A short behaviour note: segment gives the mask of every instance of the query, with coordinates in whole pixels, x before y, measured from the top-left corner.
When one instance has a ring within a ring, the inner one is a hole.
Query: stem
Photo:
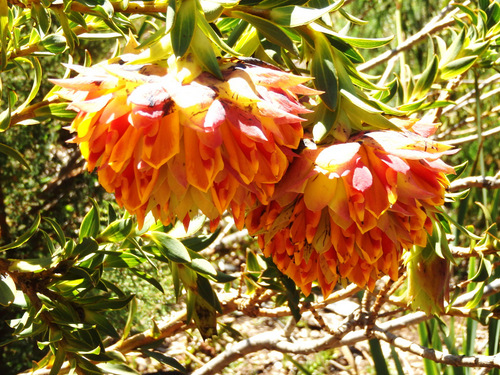
[[[402,11],[401,13],[402,2],[399,0],[396,3],[395,19],[396,27],[396,35],[398,47],[404,44],[404,35],[402,25]],[[403,50],[399,55],[400,67],[400,77],[403,88],[404,94],[404,102],[406,103],[408,99],[409,91],[408,93],[409,86],[409,82],[407,81],[406,66],[406,58]]]
[[[479,159],[480,171],[482,178],[485,179],[486,173],[485,163],[484,158],[483,144],[482,129],[481,106],[480,98],[479,79],[479,74],[477,70],[474,70],[474,86],[476,106],[476,120],[478,143],[478,155]],[[487,208],[487,189],[482,188],[482,195],[483,205]]]

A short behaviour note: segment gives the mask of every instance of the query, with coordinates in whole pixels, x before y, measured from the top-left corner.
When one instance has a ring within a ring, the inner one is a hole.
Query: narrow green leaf
[[[152,231],[145,234],[144,237],[151,239],[158,247],[160,251],[165,257],[174,262],[179,263],[191,263],[191,258],[188,249],[178,240],[162,232]]]
[[[106,256],[104,259],[103,266],[111,268],[133,268],[145,262],[146,260],[135,255],[127,251],[120,252],[105,251]]]
[[[123,332],[121,340],[125,340],[128,336],[131,330],[133,323],[137,310],[137,300],[134,296],[131,301],[129,306],[129,310],[126,323]]]
[[[472,67],[477,60],[477,56],[468,56],[466,57],[460,58],[449,63],[443,66],[440,70],[440,78],[443,80],[448,80],[459,75],[463,73]]]
[[[219,227],[215,232],[208,235],[202,235],[190,238],[182,239],[181,241],[185,246],[194,251],[198,252],[208,247],[216,240],[220,233],[221,229]]]
[[[492,265],[490,261],[484,257],[482,256],[480,259],[480,263],[476,273],[470,280],[470,281],[477,282],[481,282],[485,281],[490,277],[492,270]]]
[[[337,37],[341,39],[345,42],[354,47],[358,48],[369,49],[373,49],[381,47],[391,42],[395,38],[392,36],[381,38],[361,38],[353,37],[342,35],[335,33]]]
[[[41,42],[42,47],[49,52],[53,53],[54,54],[59,54],[63,52],[66,48],[67,46],[66,42],[66,38],[64,36],[57,34],[50,34],[43,38]]]
[[[86,303],[84,307],[90,310],[118,310],[124,308],[134,297],[134,295],[130,295],[124,298],[101,298],[101,301],[96,302],[87,304]]]
[[[132,219],[128,218],[129,219],[123,219],[117,220],[108,225],[104,231],[97,236],[96,240],[100,242],[108,242],[115,243],[123,241],[127,238],[132,231],[133,226]]]
[[[221,39],[217,33],[207,21],[204,17],[198,17],[198,22],[197,24],[202,32],[214,43],[221,49],[229,54],[233,56],[240,56],[241,54],[235,50],[230,47],[231,44],[227,43]],[[241,22],[246,24],[245,20]]]
[[[52,118],[61,120],[65,121],[69,121],[73,120],[76,115],[75,111],[67,109],[68,103],[51,103],[41,107],[36,108],[34,111],[34,118],[41,121],[47,118]]]
[[[336,111],[338,104],[339,88],[336,69],[334,64],[332,51],[329,43],[324,35],[317,33],[314,41],[315,43],[315,50],[310,65],[310,71],[311,75],[314,79],[313,83],[317,89],[324,92],[320,96],[324,104],[332,111]]]
[[[323,16],[324,15],[337,10],[341,7],[345,0],[340,0],[326,7],[318,9],[293,5],[272,8],[269,16],[272,21],[279,25],[287,27],[296,27],[308,24]]]
[[[457,37],[455,37],[452,43],[445,53],[441,58],[441,62],[440,64],[442,67],[446,65],[452,61],[459,55],[462,50],[464,46],[466,35],[466,28],[463,28]]]
[[[13,242],[4,246],[0,247],[0,251],[3,251],[19,247],[21,246],[29,240],[36,232],[37,231],[41,221],[41,219],[40,215],[37,215],[37,216],[31,227]]]
[[[175,0],[168,0],[166,15],[165,26],[165,34],[171,31],[172,28],[175,22],[175,20],[177,9],[177,5]]]
[[[210,262],[209,262],[199,254],[189,249],[188,250],[191,257],[191,262],[186,265],[194,271],[201,274],[213,277],[217,276],[217,272]]]
[[[140,278],[144,280],[149,283],[161,292],[161,293],[165,293],[165,291],[161,284],[154,277],[147,273],[136,269],[131,268],[130,271]]]
[[[14,159],[28,169],[30,169],[28,162],[26,161],[21,153],[14,149],[4,144],[0,144],[0,152],[5,154]]]
[[[208,304],[206,300],[196,295],[194,306],[193,318],[195,322],[196,326],[204,340],[207,339],[212,338],[212,336],[217,335],[217,331],[216,312],[214,308]]]
[[[121,375],[136,375],[141,374],[124,363],[111,362],[107,362],[105,363],[101,363],[96,366],[101,369],[104,373],[108,374]]]
[[[277,25],[263,18],[239,11],[234,11],[230,13],[233,17],[237,17],[242,19],[246,21],[256,28],[268,41],[282,47],[295,54],[297,54],[296,48],[289,36]]]
[[[158,352],[151,350],[140,350],[143,355],[153,358],[159,362],[167,365],[179,371],[183,374],[187,374],[187,372],[186,368],[179,363],[175,358],[167,356],[159,352]]]
[[[8,105],[6,109],[0,113],[0,132],[2,132],[8,129],[11,125],[11,116],[12,110],[17,100],[17,94],[13,91],[9,91],[8,94]],[[0,81],[0,90],[1,88],[1,79]]]
[[[90,210],[85,216],[80,227],[79,238],[80,242],[87,237],[96,237],[99,230],[99,226],[100,218],[98,205],[94,199],[90,199],[92,204],[92,208]]]
[[[44,217],[43,220],[44,221],[50,224],[50,225],[56,234],[56,239],[58,243],[61,247],[64,247],[66,243],[66,239],[63,231],[61,227],[55,220],[50,218]]]
[[[63,364],[66,358],[66,352],[63,347],[59,344],[56,351],[55,352],[55,356],[49,375],[57,375]]]
[[[376,375],[389,375],[389,371],[387,365],[386,360],[381,348],[380,341],[377,339],[372,339],[368,341],[369,343],[371,355],[373,359],[375,365],[375,369]]]
[[[465,306],[465,309],[472,309],[476,307],[480,303],[483,296],[484,286],[485,288],[485,282],[479,282],[474,290],[473,289],[474,298],[468,302]]]
[[[211,307],[217,311],[222,314],[222,308],[216,293],[214,291],[208,279],[202,276],[198,275],[196,283],[197,285],[197,293],[210,304]]]
[[[430,64],[426,68],[416,83],[413,90],[411,97],[414,99],[418,100],[425,97],[429,91],[432,85],[435,81],[438,73],[438,69],[439,61],[438,57],[435,55]]]
[[[313,138],[315,142],[320,142],[329,134],[337,120],[339,111],[333,111],[326,107],[325,103],[320,103],[317,107],[316,105],[314,124],[312,132],[313,134]]]
[[[7,306],[11,304],[14,300],[15,299],[16,287],[14,282],[11,278],[10,276],[0,276],[0,305]]]
[[[206,70],[216,77],[222,80],[223,78],[219,65],[217,58],[213,49],[211,41],[207,37],[199,28],[195,28],[194,35],[191,44],[191,50],[203,67]]]
[[[175,15],[175,20],[172,27],[171,36],[172,47],[176,57],[180,58],[186,53],[191,43],[193,35],[195,30],[197,13],[195,0],[184,0],[181,4]]]

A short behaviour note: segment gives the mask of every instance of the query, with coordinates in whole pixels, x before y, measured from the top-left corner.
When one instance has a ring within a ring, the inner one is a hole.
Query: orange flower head
[[[318,282],[325,297],[330,294],[339,278],[347,279],[361,287],[372,289],[380,276],[384,274],[397,279],[402,252],[414,245],[425,246],[428,233],[432,232],[432,219],[438,206],[444,203],[444,195],[448,182],[445,173],[454,173],[453,169],[438,158],[451,152],[447,146],[432,141],[412,131],[381,131],[361,133],[344,143],[335,144],[331,146],[306,148],[292,163],[284,178],[277,187],[271,204],[253,209],[246,218],[246,224],[251,234],[258,234],[259,242],[266,256],[271,256],[280,270],[293,279],[305,293],[309,293],[313,282]]]
[[[60,92],[72,99],[71,108],[79,111],[69,130],[76,133],[72,141],[78,143],[90,170],[96,168],[100,182],[107,191],[114,193],[118,203],[137,216],[141,225],[148,211],[166,224],[178,218],[186,223],[201,210],[215,224],[223,212],[231,207],[238,223],[242,224],[245,208],[250,202],[259,201],[265,204],[273,193],[275,184],[283,177],[303,134],[300,115],[309,112],[299,101],[297,95],[318,93],[302,84],[310,79],[249,62],[221,59],[220,64],[224,79],[220,80],[206,72],[197,72],[187,83],[185,70],[175,66],[171,69],[156,65],[128,65],[123,62],[86,68],[70,66],[80,74],[74,78],[53,81],[65,89]]]

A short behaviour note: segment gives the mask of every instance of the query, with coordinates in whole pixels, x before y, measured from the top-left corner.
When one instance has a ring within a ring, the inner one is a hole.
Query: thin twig
[[[425,40],[428,36],[438,32],[447,27],[451,26],[456,22],[454,17],[459,11],[459,9],[452,5],[448,5],[439,14],[429,21],[430,22],[418,32],[412,36],[408,38],[401,44],[392,50],[388,51],[381,55],[357,67],[359,71],[361,71],[370,69],[381,64],[402,52]],[[471,1],[465,1],[462,5],[467,6]]]
[[[385,341],[400,349],[417,355],[420,357],[432,360],[434,362],[455,366],[468,367],[500,368],[500,354],[489,356],[482,355],[468,356],[462,356],[449,354],[433,349],[422,346],[382,329],[375,327],[373,332],[374,336],[381,340]]]
[[[486,177],[478,176],[472,176],[455,180],[450,185],[448,189],[451,192],[455,192],[470,188],[476,187],[490,189],[500,189],[500,173],[496,174],[498,175],[492,176],[484,176]]]
[[[457,145],[465,143],[472,141],[477,140],[478,136],[479,135],[475,134],[470,136],[444,141],[442,143],[449,145]],[[500,126],[494,128],[484,132],[482,134],[483,137],[487,137],[495,134],[500,133]]]

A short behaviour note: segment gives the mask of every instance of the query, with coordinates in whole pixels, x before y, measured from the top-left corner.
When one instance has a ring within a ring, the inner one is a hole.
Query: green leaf
[[[217,311],[222,314],[222,308],[216,294],[213,289],[209,281],[205,277],[199,276],[197,278],[197,292],[205,301],[209,303],[211,307]]]
[[[41,42],[42,47],[46,50],[54,54],[60,54],[67,48],[66,39],[64,36],[57,34],[50,34],[43,38]]]
[[[130,218],[117,220],[108,225],[102,233],[97,236],[96,240],[99,242],[108,242],[115,243],[123,241],[127,238],[132,231],[133,225],[131,217]]]
[[[87,309],[84,309],[84,320],[86,323],[90,323],[94,325],[103,333],[111,337],[118,338],[120,337],[118,333],[114,327],[109,321],[104,314],[99,311],[95,311]]]
[[[262,270],[255,254],[252,250],[247,250],[246,264],[249,271],[252,272],[256,272],[260,273],[261,271]]]
[[[7,306],[11,304],[14,300],[15,299],[16,287],[14,282],[10,276],[6,275],[7,276],[0,276],[0,305]]]
[[[0,251],[8,250],[11,249],[16,248],[21,246],[29,240],[36,232],[37,231],[41,221],[41,219],[40,215],[37,215],[37,216],[31,227],[13,242],[4,246],[0,247]]]
[[[314,84],[317,89],[324,92],[320,96],[324,104],[332,111],[336,111],[338,104],[339,88],[336,69],[334,63],[331,48],[325,36],[321,34],[317,33],[314,41],[315,43],[315,51],[310,64],[310,70],[311,74],[314,78]]]
[[[134,297],[134,295],[130,295],[123,298],[106,298],[102,297],[99,301],[92,303],[85,303],[85,300],[78,301],[87,309],[92,310],[118,310],[124,308]]]
[[[480,264],[475,275],[470,279],[470,281],[475,282],[481,282],[485,281],[490,277],[492,270],[492,265],[490,261],[483,256],[481,256],[480,260]]]
[[[175,15],[175,20],[172,27],[171,36],[172,47],[176,57],[180,58],[186,53],[190,45],[195,29],[197,12],[195,0],[184,0],[181,4]]]
[[[272,21],[279,25],[287,27],[296,27],[308,24],[323,16],[324,15],[337,10],[341,7],[345,0],[340,0],[326,7],[318,9],[311,8],[292,5],[272,8],[269,16]]]
[[[184,245],[193,251],[198,252],[208,247],[216,240],[220,233],[221,229],[219,227],[215,232],[208,235],[202,235],[194,237],[181,240]]]
[[[165,26],[165,34],[171,31],[175,21],[175,18],[177,10],[177,5],[175,0],[168,0],[166,15]]]
[[[130,305],[129,306],[129,310],[126,323],[124,329],[123,327],[123,332],[121,340],[125,340],[128,336],[131,330],[137,310],[137,299],[134,297],[131,301]]]
[[[204,17],[198,17],[198,22],[197,24],[202,32],[214,43],[220,48],[224,51],[233,56],[240,56],[241,54],[237,52],[237,51],[233,49],[221,39],[217,33],[207,21]],[[242,21],[241,22],[246,24],[246,22]]]
[[[337,37],[352,46],[357,48],[370,49],[378,48],[385,45],[389,43],[393,40],[393,36],[382,38],[360,38],[347,36],[334,33]]]
[[[389,372],[386,360],[381,347],[379,339],[370,339],[368,341],[372,358],[374,362],[375,366],[375,373],[378,375],[389,375]]]
[[[194,271],[201,274],[213,277],[217,277],[217,272],[210,262],[209,262],[199,254],[189,249],[188,250],[191,257],[191,262],[186,264],[190,268]]]
[[[76,112],[72,110],[67,110],[67,103],[51,103],[45,106],[39,107],[34,110],[34,114],[35,118],[41,120],[47,118],[51,118],[68,121],[72,120],[76,117]]]
[[[214,308],[208,304],[208,302],[198,296],[196,296],[194,304],[194,309],[193,318],[195,322],[196,326],[204,340],[207,339],[212,338],[212,336],[217,335],[217,331],[216,312]]]
[[[124,375],[128,375],[132,374],[135,375],[140,374],[140,373],[123,363],[109,362],[105,362],[107,363],[101,363],[97,365],[97,366],[107,374]]]
[[[191,44],[191,50],[200,63],[201,63],[202,67],[213,75],[223,81],[223,76],[221,71],[219,65],[217,58],[213,49],[211,41],[207,37],[199,28],[195,28],[194,35]]]
[[[339,111],[331,111],[324,103],[320,103],[316,108],[315,113],[315,121],[312,132],[313,134],[313,138],[315,142],[321,142],[329,134],[337,120]]]
[[[11,117],[12,109],[15,104],[17,100],[17,94],[13,91],[9,91],[8,94],[8,105],[6,109],[0,113],[0,132],[2,132],[8,129],[11,125]],[[0,90],[1,88],[1,80],[0,82]]]
[[[468,56],[466,57],[460,58],[449,63],[443,66],[440,70],[440,78],[443,80],[448,80],[452,78],[465,72],[473,66],[477,59],[477,56]]]
[[[7,155],[11,157],[28,169],[30,169],[28,162],[26,161],[21,153],[14,149],[4,144],[0,143],[0,152]]]
[[[432,85],[435,81],[438,73],[439,60],[435,54],[431,62],[426,68],[416,83],[411,96],[413,100],[414,99],[420,99],[425,97],[429,91]]]
[[[55,220],[50,218],[44,217],[43,220],[44,221],[50,224],[56,234],[56,239],[58,243],[61,247],[64,247],[66,243],[66,239],[63,231],[61,227]]]
[[[465,42],[466,34],[466,30],[467,29],[463,28],[457,37],[455,37],[452,43],[441,58],[441,62],[440,64],[442,67],[445,66],[456,58],[462,50]]]
[[[85,237],[87,238],[83,238],[81,242],[72,250],[71,254],[76,256],[80,259],[82,259],[88,255],[97,252],[99,248],[99,246],[95,240],[91,238]]]
[[[137,256],[129,252],[123,251],[125,252],[116,252],[108,251],[104,253],[107,255],[104,259],[103,266],[111,268],[133,268],[145,262],[145,259]]]
[[[79,239],[81,243],[85,237],[96,237],[99,231],[99,224],[100,218],[98,205],[94,199],[90,199],[92,206],[90,210],[85,216],[80,227]]]
[[[191,258],[188,249],[178,240],[162,232],[152,231],[145,234],[144,237],[151,239],[155,243],[162,254],[163,255],[170,260],[177,263],[187,263],[191,262]]]
[[[63,347],[59,344],[56,351],[55,350],[55,355],[49,375],[55,375],[59,374],[59,370],[60,370],[66,358],[66,352]]]
[[[136,269],[130,269],[130,271],[140,278],[148,282],[162,293],[165,293],[165,291],[160,283],[154,277],[147,273]]]
[[[233,17],[237,17],[242,19],[246,21],[256,28],[268,41],[282,47],[295,54],[297,54],[296,48],[289,36],[279,27],[275,24],[263,18],[239,11],[232,11],[231,14]]]
[[[140,350],[143,355],[148,357],[153,358],[159,362],[167,365],[179,371],[183,374],[187,374],[187,372],[186,368],[179,363],[175,358],[167,356],[159,352],[158,352],[151,350],[146,350],[142,349],[144,350]]]
[[[484,289],[485,285],[485,282],[479,282],[473,292],[474,298],[467,303],[464,308],[467,309],[472,309],[474,308],[480,303],[483,296]]]

